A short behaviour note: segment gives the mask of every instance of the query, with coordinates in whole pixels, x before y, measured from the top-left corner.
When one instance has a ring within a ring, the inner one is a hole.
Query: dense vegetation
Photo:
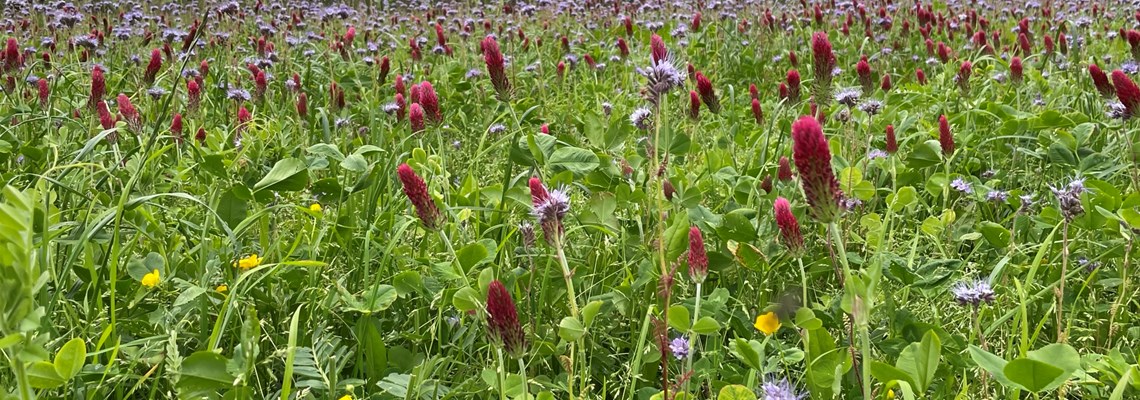
[[[1059,2],[755,1],[584,1],[481,4],[327,4],[307,1],[59,2],[4,2],[0,155],[4,185],[0,216],[0,383],[12,398],[548,399],[1127,398],[1140,395],[1136,244],[1140,229],[1140,88],[1140,10],[1120,0]]]

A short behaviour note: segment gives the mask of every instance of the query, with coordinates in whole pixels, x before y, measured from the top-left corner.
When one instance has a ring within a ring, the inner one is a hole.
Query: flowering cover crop
[[[1138,263],[1140,251],[1140,8],[1126,1],[638,0],[445,2],[354,0],[46,1],[0,1],[0,177],[0,390],[9,398],[216,399],[751,399],[1140,398]]]

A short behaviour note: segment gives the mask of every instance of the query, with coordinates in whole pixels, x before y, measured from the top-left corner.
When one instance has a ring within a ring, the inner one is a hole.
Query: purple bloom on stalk
[[[951,182],[950,186],[954,189],[960,192],[967,194],[972,194],[973,192],[972,184],[969,182],[961,178],[957,178]]]
[[[952,286],[951,291],[957,302],[961,305],[971,305],[977,307],[982,303],[991,304],[994,300],[995,294],[990,284],[983,280],[979,280],[971,282],[960,282]]]
[[[1008,200],[1008,196],[1009,196],[1008,192],[998,190],[994,190],[986,193],[986,200],[993,202],[1004,203]]]
[[[532,177],[529,183],[533,203],[532,214],[542,228],[544,236],[548,243],[553,244],[560,239],[564,231],[562,222],[563,218],[570,208],[569,197],[564,188],[549,190],[544,186],[538,178]]]
[[[769,379],[762,384],[761,389],[764,400],[799,400],[805,398],[806,394],[797,393],[792,384],[786,379],[778,379],[780,380]]]
[[[525,349],[525,337],[519,321],[515,304],[510,294],[501,282],[497,280],[493,280],[488,287],[488,291],[486,307],[488,327],[494,341],[503,347],[506,352],[515,357],[521,356]]]
[[[679,336],[671,341],[669,345],[670,350],[676,359],[680,360],[685,358],[690,355],[690,345],[688,340],[684,336]]]

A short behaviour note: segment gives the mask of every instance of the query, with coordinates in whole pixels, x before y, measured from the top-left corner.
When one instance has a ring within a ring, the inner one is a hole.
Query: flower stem
[[[499,392],[501,400],[506,400],[507,398],[505,391],[506,371],[503,355],[503,351],[501,347],[497,349],[497,355],[499,366],[498,376]]]
[[[802,261],[802,257],[797,256],[796,259],[800,270],[801,278],[802,294],[801,301],[804,306],[807,306],[808,302],[807,295],[808,294],[806,270]]]
[[[700,316],[700,311],[702,292],[702,282],[696,282],[696,291],[695,306],[693,316],[692,324],[690,327],[690,340],[689,353],[687,356],[686,371],[692,371],[692,367],[694,356],[696,352],[697,344],[700,336],[691,328],[695,326]]]
[[[452,264],[455,273],[461,277],[466,285],[470,287],[470,282],[464,270],[463,272],[456,253],[451,242],[444,231],[442,229],[437,231],[439,236],[445,245],[453,261]]]
[[[1069,242],[1068,238],[1069,228],[1069,223],[1067,218],[1062,229],[1063,238],[1062,265],[1059,285],[1055,292],[1057,301],[1056,308],[1057,330],[1057,343],[1063,343],[1067,341],[1063,316],[1063,302],[1069,255]]]

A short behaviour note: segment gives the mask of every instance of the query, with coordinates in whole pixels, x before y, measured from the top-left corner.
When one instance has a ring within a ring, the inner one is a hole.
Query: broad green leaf
[[[588,328],[591,326],[594,319],[600,310],[604,302],[600,300],[596,300],[589,303],[582,308],[581,315],[582,315],[585,327]]]
[[[691,322],[690,312],[687,308],[681,305],[674,305],[668,308],[668,323],[670,327],[682,332],[686,332],[689,330]]]
[[[55,358],[53,363],[59,376],[65,380],[70,380],[78,374],[84,365],[87,354],[85,340],[78,338],[73,338],[62,346]]]
[[[567,170],[578,176],[584,175],[596,169],[600,164],[598,156],[591,151],[575,147],[563,147],[554,151],[547,162],[547,165],[556,171]]]
[[[912,150],[907,156],[906,163],[909,168],[915,169],[919,169],[935,165],[941,163],[941,147],[938,141],[934,140],[927,140],[927,141],[917,145]]]
[[[744,386],[740,385],[725,385],[718,393],[717,400],[756,400],[757,396],[751,390]]]
[[[987,221],[983,221],[980,225],[979,230],[982,235],[990,245],[1000,249],[1003,249],[1009,246],[1011,238],[1011,234],[1009,230],[1002,226],[993,222]]]
[[[933,380],[938,367],[941,354],[941,341],[932,329],[926,332],[921,342],[911,344],[904,349],[896,363],[897,368],[906,372],[914,378],[914,389],[920,393],[924,393]]]
[[[362,172],[366,170],[368,166],[367,162],[362,155],[358,154],[353,154],[348,156],[340,163],[341,167],[347,170],[355,172]]]
[[[488,250],[481,243],[471,243],[458,250],[456,255],[464,273],[470,272],[471,268],[481,263],[486,260],[489,254]]]
[[[56,369],[55,365],[46,361],[39,361],[29,365],[26,372],[29,383],[33,388],[40,389],[51,389],[63,385],[66,381],[64,378],[60,377]]]
[[[968,350],[974,362],[988,372],[998,381],[1007,387],[1012,388],[1021,388],[1021,386],[1009,380],[1006,376],[1004,370],[1008,363],[1007,361],[974,345],[970,345]]]
[[[755,371],[761,371],[761,356],[760,354],[762,345],[758,342],[738,338],[729,343],[729,347],[730,353],[740,360],[746,365]]]
[[[267,175],[254,185],[254,191],[266,190],[281,191],[295,191],[303,189],[308,185],[308,169],[305,160],[297,158],[286,158],[277,162]]]
[[[889,364],[878,361],[872,361],[870,365],[870,371],[873,376],[880,381],[887,384],[893,381],[901,381],[913,384],[915,378],[907,372]]]
[[[1019,358],[1007,363],[1003,370],[1006,377],[1011,381],[1018,384],[1031,392],[1038,392],[1046,390],[1052,384],[1050,383],[1059,378],[1064,374],[1063,370],[1041,361],[1027,358]]]
[[[801,307],[796,311],[794,324],[799,327],[810,331],[821,328],[823,323],[822,321],[816,317],[813,310],[807,307]]]
[[[720,325],[714,318],[705,316],[699,319],[692,327],[692,331],[702,335],[707,335],[715,333],[720,329]]]
[[[419,292],[424,288],[423,280],[418,271],[408,270],[395,275],[392,279],[392,284],[396,289],[398,294],[402,296]]]
[[[1044,389],[1049,390],[1058,387],[1071,377],[1077,370],[1081,368],[1081,359],[1079,354],[1072,346],[1062,343],[1054,343],[1036,350],[1030,351],[1026,354],[1027,358],[1037,360],[1058,368],[1062,370],[1063,374],[1059,376]]]
[[[916,191],[913,186],[905,186],[900,188],[894,193],[888,195],[887,202],[892,212],[898,212],[909,206],[915,202],[917,196]]]
[[[232,386],[235,378],[227,371],[226,365],[228,360],[220,354],[210,351],[198,351],[183,360],[180,377],[176,386],[182,397],[194,397]]]
[[[558,336],[567,342],[572,342],[581,338],[585,333],[585,328],[577,318],[573,317],[564,317],[559,324]]]
[[[482,302],[480,299],[479,291],[470,287],[464,287],[456,292],[453,296],[452,303],[460,312],[468,312],[474,310],[479,309]]]

